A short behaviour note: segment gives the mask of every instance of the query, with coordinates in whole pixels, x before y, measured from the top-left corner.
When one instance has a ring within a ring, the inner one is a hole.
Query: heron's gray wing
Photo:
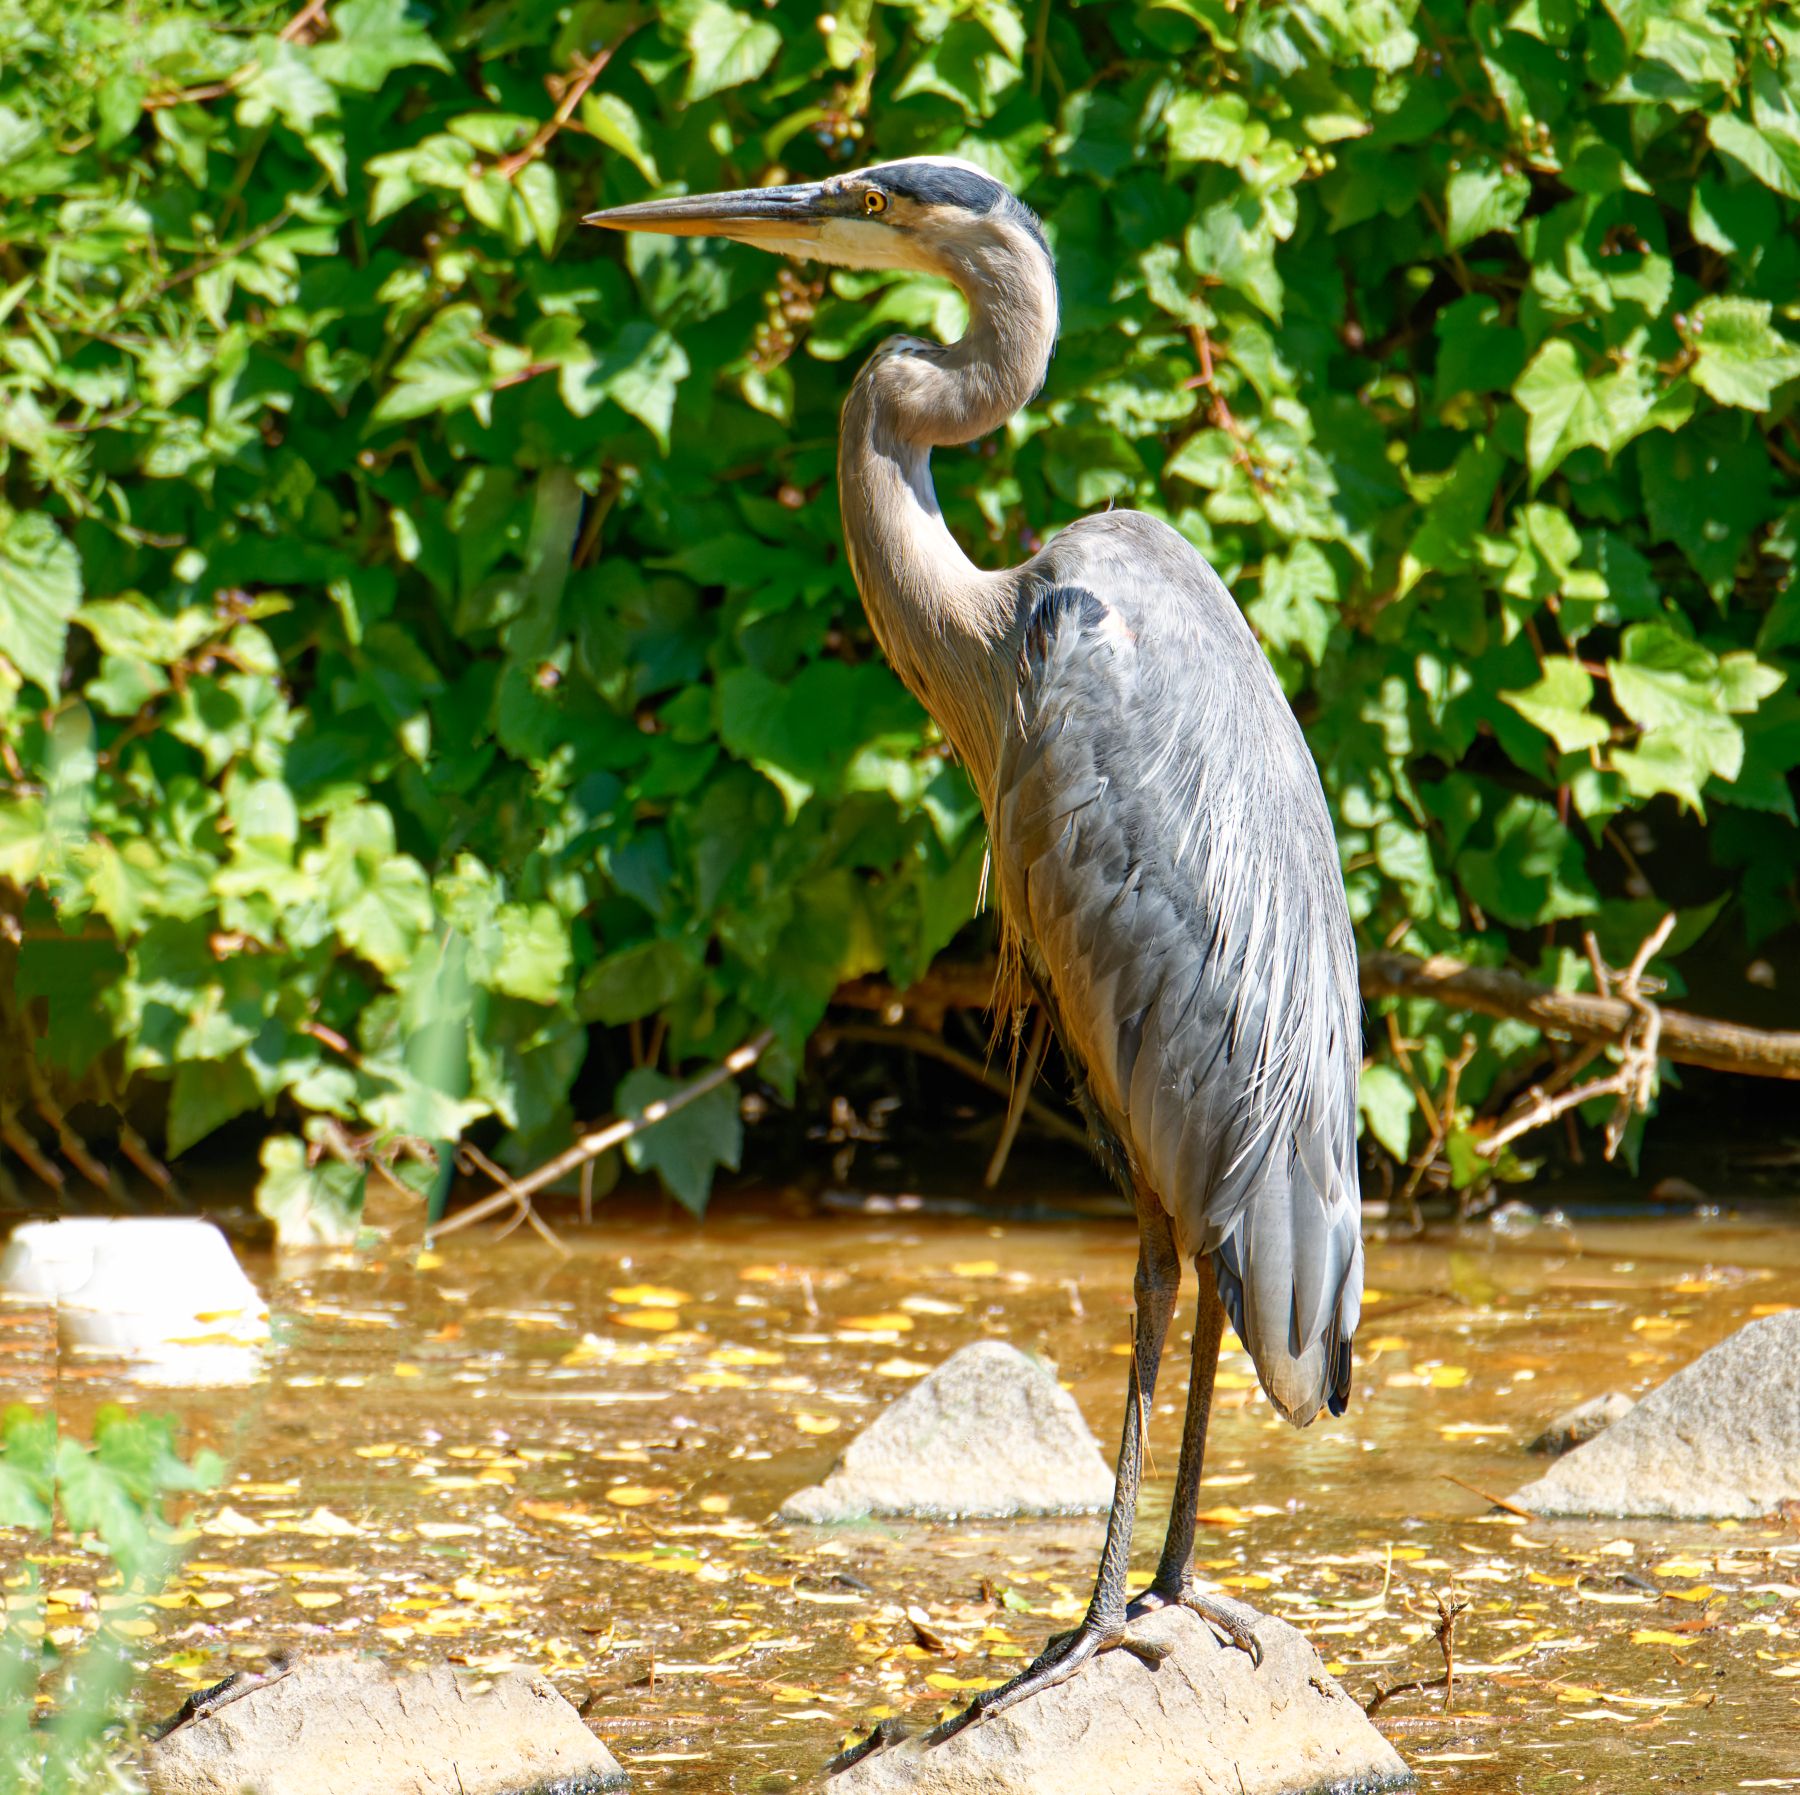
[[[1038,977],[1050,987],[1063,1036],[1084,1064],[1091,1097],[1173,1219],[1184,1251],[1210,1254],[1228,1312],[1278,1410],[1299,1424],[1346,1404],[1363,1275],[1353,1137],[1360,1031],[1353,942],[1333,835],[1315,767],[1265,658],[1212,570],[1173,532],[1135,514],[1115,514],[1066,531],[1028,582],[1017,716],[997,773],[994,842],[1004,901]]]

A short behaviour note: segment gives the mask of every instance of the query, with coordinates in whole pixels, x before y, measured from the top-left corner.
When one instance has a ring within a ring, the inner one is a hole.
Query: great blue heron
[[[1096,1653],[1120,1645],[1155,1663],[1159,1649],[1129,1637],[1126,1580],[1148,1412],[1185,1259],[1194,1261],[1201,1286],[1173,1511],[1158,1571],[1140,1606],[1187,1605],[1257,1657],[1250,1610],[1196,1589],[1189,1571],[1214,1373],[1227,1313],[1277,1411],[1298,1426],[1346,1408],[1363,1279],[1353,1135],[1360,1036],[1355,950],[1333,834],[1316,769],[1271,668],[1224,585],[1181,534],[1147,515],[1119,509],[1073,522],[1020,568],[978,570],[949,533],[928,470],[932,447],[968,444],[1000,428],[1042,388],[1060,317],[1053,257],[1037,218],[989,174],[958,160],[916,157],[796,185],[649,201],[593,214],[587,221],[618,230],[719,237],[825,263],[948,276],[969,300],[969,329],[955,345],[892,336],[861,370],[842,413],[839,484],[850,566],[888,660],[938,723],[973,778],[987,821],[1003,922],[1063,1047],[1098,1157],[1135,1202],[1138,1220],[1137,1321],[1115,1495],[1088,1615],[1012,1683],[982,1696],[954,1725],[994,1713],[1068,1677]]]

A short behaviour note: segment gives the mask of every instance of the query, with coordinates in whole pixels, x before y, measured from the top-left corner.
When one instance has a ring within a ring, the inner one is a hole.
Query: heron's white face
[[[1004,190],[974,164],[948,157],[920,157],[831,176],[820,182],[642,202],[587,216],[586,222],[618,230],[723,237],[775,253],[857,269],[905,269],[953,277],[956,264],[997,232],[1018,228],[994,213],[991,202]]]

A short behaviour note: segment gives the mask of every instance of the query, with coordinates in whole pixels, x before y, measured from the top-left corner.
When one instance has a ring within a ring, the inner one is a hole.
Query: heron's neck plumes
[[[942,266],[970,300],[970,323],[964,338],[949,348],[908,338],[890,339],[862,370],[844,410],[840,436],[840,496],[851,565],[873,627],[892,665],[938,722],[967,766],[985,805],[991,797],[1001,727],[1010,705],[1018,580],[1014,573],[984,573],[970,562],[949,533],[935,498],[929,464],[931,447],[970,443],[1002,426],[1041,386],[1056,334],[1057,298],[1052,263],[1038,239],[1010,219],[973,220],[963,241],[937,247]]]

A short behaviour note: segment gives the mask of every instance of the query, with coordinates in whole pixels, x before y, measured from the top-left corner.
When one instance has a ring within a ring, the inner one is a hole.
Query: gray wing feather
[[[1213,571],[1171,530],[1137,514],[1117,513],[1072,527],[1028,567],[1022,584],[1019,710],[998,767],[993,839],[1003,899],[1106,1127],[1123,1141],[1135,1174],[1169,1209],[1184,1253],[1209,1253],[1229,1313],[1279,1411],[1302,1424],[1327,1403],[1340,1413],[1348,1396],[1351,1338],[1359,1316],[1363,1272],[1353,1145],[1360,1030],[1354,947],[1332,832],[1316,770],[1266,659]]]

